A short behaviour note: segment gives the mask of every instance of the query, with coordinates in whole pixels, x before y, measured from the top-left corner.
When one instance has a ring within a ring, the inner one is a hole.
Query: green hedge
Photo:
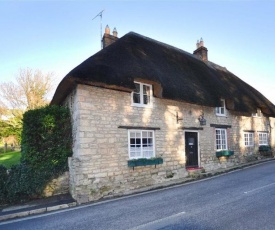
[[[21,147],[22,161],[25,162],[34,169],[43,170],[51,170],[57,168],[64,167],[65,171],[67,168],[67,158],[72,155],[71,148],[72,142],[71,133],[70,114],[68,108],[56,106],[48,106],[41,109],[31,110],[25,113],[23,117],[23,126]]]
[[[7,194],[6,183],[8,179],[7,168],[5,166],[1,165],[0,166],[0,203],[4,203],[7,197]]]
[[[68,169],[67,159],[72,155],[72,135],[69,109],[65,107],[55,106],[46,106],[46,107],[34,110],[27,111],[23,117],[23,126],[21,148],[22,155],[20,164],[12,167],[9,171],[5,182],[4,191],[7,193],[5,202],[12,203],[28,200],[28,199],[40,197],[47,183],[54,178],[58,176]],[[4,177],[0,175],[0,185]]]

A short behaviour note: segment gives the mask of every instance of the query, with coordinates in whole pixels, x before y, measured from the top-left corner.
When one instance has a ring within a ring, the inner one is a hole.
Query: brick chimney
[[[108,25],[105,28],[105,32],[102,39],[103,48],[104,48],[110,45],[116,41],[118,40],[117,33],[118,35],[116,28],[114,28],[113,33],[112,31],[113,35],[110,34],[110,29]]]
[[[204,61],[208,61],[208,51],[206,47],[204,47],[204,43],[202,37],[199,42],[199,39],[196,44],[197,49],[192,53],[197,56],[199,58]]]

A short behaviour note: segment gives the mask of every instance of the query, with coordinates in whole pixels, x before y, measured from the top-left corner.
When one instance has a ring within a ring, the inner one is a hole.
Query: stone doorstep
[[[191,176],[197,174],[201,174],[205,171],[203,167],[189,167],[191,168],[186,168],[186,172],[187,171],[189,176]]]
[[[54,211],[62,209],[76,206],[76,202],[70,202],[72,203],[58,205],[54,206],[44,207],[46,208],[41,208],[25,211],[0,216],[0,221],[2,221],[6,220],[20,217],[24,217],[35,214],[39,214],[47,212]]]

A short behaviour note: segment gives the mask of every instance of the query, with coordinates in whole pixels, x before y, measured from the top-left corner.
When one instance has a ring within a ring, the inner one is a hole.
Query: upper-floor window
[[[229,149],[227,147],[227,134],[226,129],[218,129],[214,130],[216,131],[216,150],[225,150]]]
[[[221,99],[221,106],[220,107],[216,107],[216,115],[221,116],[225,116],[226,114],[225,104],[225,100],[223,99]]]
[[[246,147],[250,146],[254,146],[254,133],[250,132],[245,132],[244,135],[244,142],[245,146],[248,146]]]
[[[252,113],[252,117],[260,117],[258,118],[262,117],[262,114],[261,109],[257,109],[257,112],[256,113]]]
[[[259,140],[259,145],[268,145],[268,133],[263,132],[259,132],[258,134]]]
[[[154,145],[154,131],[144,130],[129,130],[128,136],[129,148],[129,159],[146,158],[150,158],[155,156]]]
[[[135,90],[133,91],[131,95],[132,99],[132,105],[144,107],[147,107],[152,105],[152,100],[151,102],[152,96],[152,85],[136,82],[134,82],[135,86]]]

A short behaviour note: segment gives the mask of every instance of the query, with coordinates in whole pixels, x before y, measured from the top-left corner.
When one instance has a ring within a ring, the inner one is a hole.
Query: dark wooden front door
[[[186,161],[186,167],[198,167],[198,134],[195,132],[185,132],[185,143]]]

